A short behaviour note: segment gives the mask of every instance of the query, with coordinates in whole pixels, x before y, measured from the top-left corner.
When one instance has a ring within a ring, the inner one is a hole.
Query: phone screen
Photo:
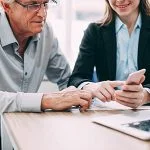
[[[126,124],[122,124],[128,127],[130,127],[134,128],[148,132],[150,132],[150,120],[143,120],[145,121],[140,121]]]

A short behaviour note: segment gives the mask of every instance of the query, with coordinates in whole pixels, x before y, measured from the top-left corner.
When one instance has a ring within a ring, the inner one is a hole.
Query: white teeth
[[[123,5],[121,6],[116,6],[119,8],[125,8],[131,4],[129,4],[124,6]]]

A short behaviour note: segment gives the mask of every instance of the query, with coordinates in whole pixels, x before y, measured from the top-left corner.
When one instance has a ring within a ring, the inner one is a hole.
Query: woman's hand
[[[114,100],[114,96],[115,90],[114,88],[120,86],[124,84],[124,81],[105,81],[101,82],[95,83],[90,83],[84,86],[83,89],[92,93],[92,96],[93,98],[96,97],[102,101],[104,102],[108,102],[112,100]]]
[[[148,102],[149,93],[145,90],[141,84],[137,85],[126,85],[126,84],[122,86],[122,90],[119,90],[115,91],[115,100],[119,103],[126,106],[133,108],[136,108],[146,103],[147,102]]]

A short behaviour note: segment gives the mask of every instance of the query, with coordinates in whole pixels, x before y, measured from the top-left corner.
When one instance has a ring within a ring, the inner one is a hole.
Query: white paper
[[[120,104],[115,101],[105,102],[105,103],[100,100],[96,98],[94,98],[89,110],[128,110],[133,108],[131,108]],[[137,109],[150,109],[150,106],[140,106],[142,107],[138,107]]]

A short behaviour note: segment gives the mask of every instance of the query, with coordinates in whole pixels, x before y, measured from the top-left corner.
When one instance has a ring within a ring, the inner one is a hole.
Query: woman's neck
[[[132,32],[136,23],[137,19],[139,15],[139,12],[135,12],[135,13],[129,16],[125,17],[120,17],[120,18],[125,25],[126,23],[126,25],[128,29],[129,34],[130,36]]]

